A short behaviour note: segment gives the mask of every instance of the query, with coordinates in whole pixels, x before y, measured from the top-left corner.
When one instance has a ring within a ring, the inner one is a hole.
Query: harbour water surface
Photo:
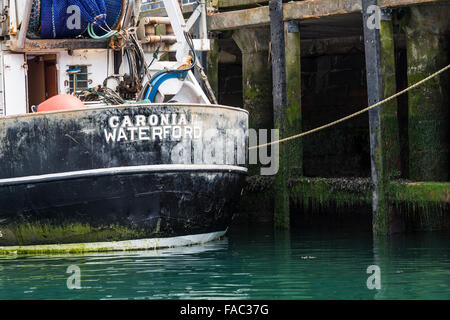
[[[450,299],[450,235],[446,233],[424,233],[398,236],[388,239],[373,239],[371,234],[342,232],[324,233],[297,231],[276,236],[271,232],[256,232],[241,231],[231,233],[224,239],[198,246],[152,251],[100,254],[36,256],[0,256],[0,299]],[[379,266],[382,289],[368,289],[367,280],[372,274],[367,274],[367,268],[372,265]],[[80,289],[73,288],[74,281],[67,271],[80,270]]]

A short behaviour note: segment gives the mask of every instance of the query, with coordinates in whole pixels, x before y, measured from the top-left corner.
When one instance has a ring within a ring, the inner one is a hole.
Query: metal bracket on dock
[[[392,8],[381,8],[380,10],[381,20],[384,21],[390,21],[392,20],[392,16],[393,10]]]
[[[287,23],[286,21],[287,28],[287,32],[290,33],[299,33],[299,23],[296,21],[288,21]]]

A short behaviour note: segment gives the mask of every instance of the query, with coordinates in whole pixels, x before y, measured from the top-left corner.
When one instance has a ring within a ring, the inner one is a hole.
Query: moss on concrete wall
[[[285,28],[286,58],[286,80],[287,102],[287,108],[284,117],[284,137],[296,135],[302,131],[302,118],[301,103],[303,92],[301,77],[301,54],[300,33],[295,30],[291,32],[286,24]],[[303,141],[299,139],[284,143],[284,151],[282,156],[286,158],[286,164],[288,167],[288,176],[303,176]]]
[[[383,171],[382,174],[384,180],[399,179],[401,175],[400,142],[398,116],[398,107],[396,99],[384,104],[380,110],[380,120],[383,158],[382,167]],[[389,20],[381,22],[380,34],[381,52],[381,69],[383,88],[383,95],[385,98],[394,95],[397,91],[395,51],[393,23]]]
[[[242,54],[242,74],[243,108],[249,111],[249,127],[256,130],[263,129],[271,130],[274,126],[272,88],[272,67],[269,54],[270,32],[269,28],[254,28],[252,29],[241,29],[234,32],[232,37],[240,49]],[[274,215],[274,199],[273,195],[276,190],[273,181],[273,177],[264,177],[260,176],[260,169],[261,165],[249,165],[249,175],[248,184],[241,205],[241,212],[245,215],[247,220],[273,221]],[[255,191],[254,187],[264,181],[266,187],[257,189],[260,191]]]
[[[348,179],[344,178],[304,178],[290,179],[290,195],[293,202],[303,206],[304,210],[324,208],[327,208],[333,205],[339,208],[352,207],[350,206],[365,204],[371,202],[371,183],[369,178]]]
[[[217,39],[211,39],[211,50],[207,54],[206,69],[209,82],[217,99],[219,95],[219,71],[218,73],[219,65],[218,57],[219,53],[219,43]]]
[[[448,86],[448,74],[444,74],[431,80],[425,84],[409,92],[409,169],[410,179],[418,181],[448,181],[449,175],[448,171],[449,151],[449,113],[448,103],[449,99]],[[405,17],[404,28],[407,38],[408,81],[410,85],[419,81],[443,67],[449,63],[447,36],[449,28],[450,12],[448,5],[435,5],[431,6],[419,6],[410,8],[409,16]]]
[[[425,183],[417,183],[405,180],[395,180],[386,185],[386,205],[385,210],[389,213],[380,220],[380,228],[393,231],[400,231],[427,230],[450,230],[450,183],[429,182]],[[290,179],[288,184],[290,200],[295,207],[305,213],[322,212],[326,211],[332,214],[336,209],[353,210],[352,208],[358,208],[370,206],[372,202],[371,178],[313,178],[299,177]],[[274,181],[273,177],[250,177],[247,182],[241,207],[250,223],[255,221],[264,222],[270,222],[273,214],[273,189]],[[367,210],[366,215],[371,216],[371,211]]]

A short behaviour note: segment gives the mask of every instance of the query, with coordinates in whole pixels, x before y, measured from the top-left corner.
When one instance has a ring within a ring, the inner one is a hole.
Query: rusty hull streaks
[[[109,46],[109,41],[103,41],[88,39],[76,39],[36,40],[31,40],[27,39],[25,42],[25,47],[21,49],[17,47],[17,40],[10,40],[10,50],[19,52],[30,51],[40,52],[43,51],[69,50],[90,49],[107,49]]]

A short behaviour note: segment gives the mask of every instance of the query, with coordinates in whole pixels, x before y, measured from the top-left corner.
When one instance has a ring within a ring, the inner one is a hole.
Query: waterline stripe
[[[28,183],[38,183],[52,181],[56,181],[80,178],[104,176],[130,174],[165,172],[190,171],[221,171],[247,173],[248,169],[243,167],[228,165],[193,165],[163,164],[161,165],[149,165],[135,166],[119,167],[95,169],[48,174],[4,179],[0,179],[0,186],[18,185]]]
[[[226,234],[227,230],[223,231],[208,233],[173,237],[167,238],[158,238],[118,241],[106,242],[84,243],[67,244],[47,245],[13,246],[8,246],[0,247],[0,254],[36,254],[41,253],[45,254],[50,253],[70,253],[93,252],[129,251],[136,250],[151,250],[200,244],[212,241],[222,237]]]

